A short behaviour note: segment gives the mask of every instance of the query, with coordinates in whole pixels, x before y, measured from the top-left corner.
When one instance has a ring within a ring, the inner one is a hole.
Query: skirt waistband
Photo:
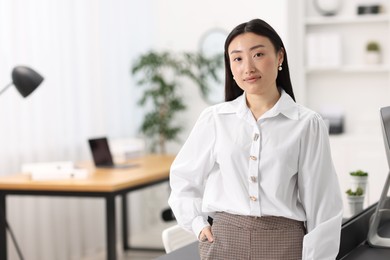
[[[301,229],[304,228],[304,222],[286,218],[285,217],[267,216],[258,217],[254,216],[249,216],[237,215],[224,212],[217,212],[214,217],[214,221],[217,221],[243,228],[248,229],[262,229],[266,230],[289,229],[297,228]]]

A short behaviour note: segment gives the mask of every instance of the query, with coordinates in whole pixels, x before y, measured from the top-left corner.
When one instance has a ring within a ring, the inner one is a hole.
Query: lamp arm
[[[5,92],[9,87],[13,85],[13,82],[10,83],[3,88],[0,92],[0,95],[4,93],[2,92]]]

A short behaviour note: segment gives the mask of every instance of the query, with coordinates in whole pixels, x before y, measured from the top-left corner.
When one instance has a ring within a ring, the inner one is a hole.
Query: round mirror
[[[341,0],[314,0],[314,5],[317,11],[322,15],[327,16],[331,16],[335,15],[340,11],[341,5]]]
[[[218,80],[216,80],[210,75],[207,80],[208,81],[209,91],[205,98],[208,103],[213,104],[219,103],[224,101],[224,78],[225,74],[223,62],[224,46],[225,41],[228,34],[225,30],[216,28],[211,30],[207,31],[201,39],[200,44],[200,52],[207,58],[223,59],[220,63],[222,65],[217,69],[216,74]]]

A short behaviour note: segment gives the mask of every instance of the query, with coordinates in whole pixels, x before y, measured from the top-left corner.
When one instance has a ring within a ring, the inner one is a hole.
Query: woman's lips
[[[251,83],[255,82],[262,77],[258,76],[250,76],[252,77],[248,77],[243,80],[246,82]]]

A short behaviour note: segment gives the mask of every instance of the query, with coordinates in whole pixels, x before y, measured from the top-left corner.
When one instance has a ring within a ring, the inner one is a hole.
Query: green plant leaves
[[[350,175],[353,176],[368,176],[368,172],[365,172],[361,170],[357,170],[357,171],[350,172]]]
[[[364,192],[362,188],[360,187],[359,187],[355,190],[357,191],[353,191],[350,189],[349,189],[345,192],[350,196],[362,196]]]
[[[184,86],[180,83],[180,79],[187,78],[194,82],[199,88],[203,96],[207,96],[209,91],[208,82],[210,77],[217,82],[221,81],[217,75],[217,71],[223,64],[223,55],[215,55],[217,57],[207,58],[199,53],[180,53],[176,54],[169,52],[159,52],[151,51],[140,56],[134,63],[131,70],[132,74],[138,76],[137,85],[144,87],[144,92],[138,103],[141,106],[152,108],[147,112],[141,127],[141,131],[146,135],[151,142],[151,150],[155,152],[159,146],[160,152],[165,153],[165,145],[166,141],[177,140],[177,136],[182,131],[183,127],[173,122],[178,112],[185,110],[185,105],[182,99],[178,94],[179,90]]]

